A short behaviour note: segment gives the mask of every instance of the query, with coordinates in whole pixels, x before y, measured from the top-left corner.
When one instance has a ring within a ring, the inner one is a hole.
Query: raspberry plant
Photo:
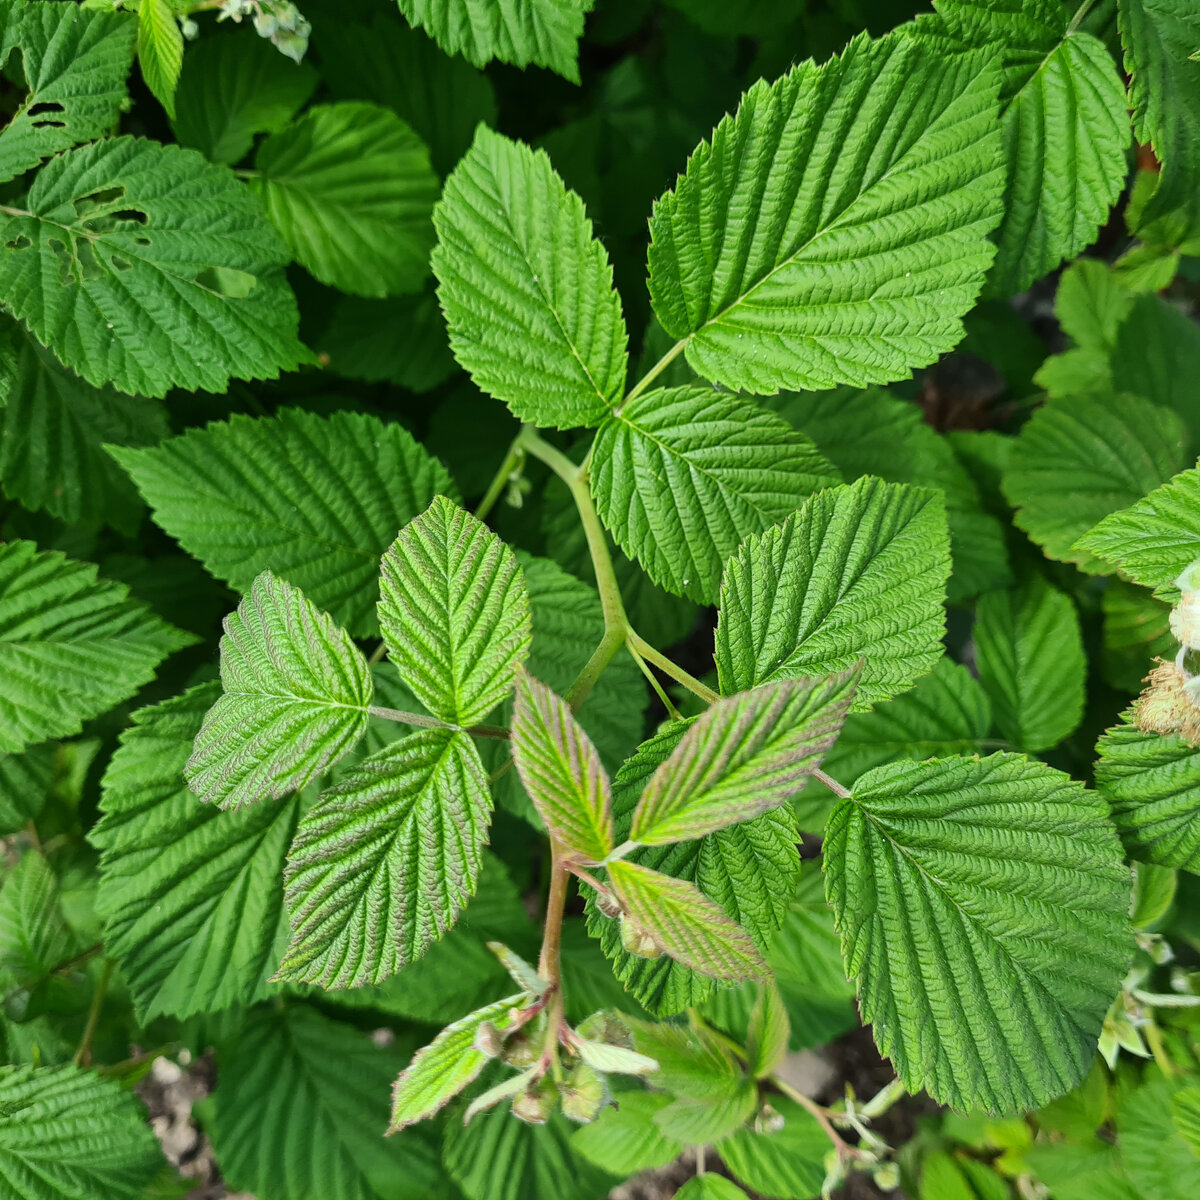
[[[594,1200],[631,1174],[692,1155],[682,1200],[806,1199],[852,1183],[916,1196],[1193,1197],[1200,1189],[1200,466],[1200,333],[1191,318],[1200,271],[1200,12],[1190,0],[935,0],[931,10],[892,0],[407,0],[0,0],[0,489],[0,989],[0,1196],[32,1200],[145,1200],[189,1191],[156,1142],[134,1089],[159,1060],[214,1055],[216,1088],[196,1111],[228,1186],[266,1200]],[[822,1104],[794,1084],[787,1054],[847,1036],[862,1018],[892,1073],[863,1097],[849,1078]],[[901,1145],[890,1112],[923,1091],[939,1108]]]

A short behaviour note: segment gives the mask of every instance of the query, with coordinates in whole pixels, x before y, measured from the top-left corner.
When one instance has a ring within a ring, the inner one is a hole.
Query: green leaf
[[[117,392],[110,388],[94,388],[61,366],[53,356],[12,324],[11,329],[15,351],[15,379],[6,404],[0,404],[0,483],[5,493],[31,511],[45,511],[68,524],[95,515],[127,535],[135,532],[146,510],[129,479],[104,450],[104,444],[145,445],[158,442],[168,434],[166,413],[158,402]]]
[[[748,1200],[747,1194],[735,1184],[723,1177],[706,1172],[690,1179],[675,1193],[675,1200]]]
[[[999,5],[982,0],[939,0],[937,7],[951,45],[999,50],[1002,69],[1002,132],[1008,179],[996,259],[989,280],[989,292],[1006,296],[1019,292],[1094,241],[1124,185],[1127,173],[1125,152],[1131,142],[1124,84],[1106,47],[1095,36],[1069,25],[1070,10],[1057,0],[1009,0]]]
[[[979,678],[991,702],[996,722],[1003,736],[1016,747],[1033,752],[1045,750],[1059,743],[1077,728],[1083,716],[1087,666],[1078,614],[1070,597],[1047,584],[1040,576],[1033,576],[1020,588],[990,593],[980,598],[974,631]]]
[[[742,1078],[731,1093],[722,1097],[701,1099],[689,1097],[678,1098],[654,1116],[655,1122],[669,1136],[688,1144],[703,1146],[723,1140],[745,1125],[758,1107],[758,1088],[752,1079]]]
[[[221,645],[221,678],[224,692],[205,718],[184,774],[195,795],[229,810],[268,798],[278,798],[303,786],[350,750],[365,733],[373,689],[367,661],[346,633],[293,586],[264,571],[234,613],[227,617]]]
[[[282,875],[286,850],[296,826],[297,801],[254,806],[241,813],[224,813],[189,794],[182,774],[204,717],[221,692],[215,681],[135,714],[101,780],[101,818],[88,837],[101,852],[96,912],[104,920],[106,951],[119,962],[141,1023],[160,1015],[186,1017],[261,1000],[275,965],[277,935],[284,931]]]
[[[764,682],[844,670],[864,660],[854,708],[866,708],[910,687],[942,654],[944,588],[951,564],[944,504],[934,491],[864,477],[852,485],[821,491],[782,524],[746,541],[726,565],[721,588],[715,655],[722,694],[749,689]]]
[[[1120,1159],[1140,1197],[1161,1197],[1165,1200],[1183,1200],[1200,1189],[1200,1159],[1173,1120],[1176,1097],[1191,1090],[1187,1079],[1158,1078],[1144,1083],[1125,1098],[1116,1115],[1117,1142]]]
[[[512,754],[522,782],[550,834],[568,851],[595,862],[603,861],[614,847],[609,780],[595,747],[562,699],[525,670],[518,667],[512,723]]]
[[[1108,730],[1097,743],[1096,784],[1111,807],[1111,813],[1128,855],[1138,861],[1187,870],[1200,875],[1200,750],[1186,743],[1179,735],[1144,732],[1135,725],[1133,709],[1124,712],[1120,724]]]
[[[0,676],[5,682],[0,694],[0,753],[16,752],[33,743],[80,732],[83,722],[127,699],[152,678],[162,659],[197,639],[154,617],[146,607],[131,599],[126,587],[99,579],[94,565],[76,562],[55,551],[39,551],[31,542],[16,540],[0,546]]]
[[[1179,418],[1169,410],[1133,395],[1098,394],[1049,401],[1023,426],[1003,479],[1004,495],[1017,510],[1013,521],[1053,558],[1078,564],[1084,571],[1107,573],[1105,564],[1075,548],[1078,540],[1103,518],[1138,501],[1184,467],[1185,430]]]
[[[849,972],[858,983],[861,1014],[909,1091],[925,1088],[938,1102],[1004,1114],[1038,1107],[1081,1081],[1091,1063],[1101,1025],[1130,959],[1130,878],[1102,801],[1060,772],[1017,755],[997,754],[984,759],[955,758],[879,767],[858,781],[853,796],[840,802],[827,827],[824,846],[827,893],[836,915]]]
[[[789,1041],[789,1019],[779,990],[773,981],[759,987],[756,1002],[749,1021],[747,1044],[747,1069],[758,1079],[767,1078],[780,1064],[786,1055]]]
[[[582,35],[585,17],[595,0],[417,0],[398,0],[401,13],[410,24],[425,29],[447,54],[458,54],[479,68],[494,58],[521,67],[531,64],[547,67],[575,83],[579,82],[577,43]]]
[[[218,1047],[219,1077],[211,1133],[228,1187],[275,1200],[373,1200],[382,1195],[401,1200],[420,1200],[437,1193],[440,1177],[436,1151],[427,1139],[415,1133],[385,1139],[388,1087],[403,1060],[395,1048],[381,1048],[352,1027],[335,1022],[306,1006],[295,1004],[281,1010],[258,1009],[232,1045]]]
[[[257,174],[250,181],[297,260],[322,282],[357,295],[380,297],[418,290],[428,273],[429,254],[434,240],[431,216],[439,185],[429,161],[428,149],[412,129],[389,109],[367,103],[347,102],[312,108],[299,119],[268,137],[259,147],[255,160]]]
[[[784,1120],[783,1128],[776,1131],[759,1133],[748,1129],[739,1131],[720,1145],[722,1160],[740,1181],[763,1196],[775,1200],[793,1200],[797,1197],[815,1197],[820,1194],[825,1176],[824,1160],[829,1149],[829,1141],[812,1116],[794,1102],[784,1097],[772,1097],[772,1105]]]
[[[782,388],[808,390],[848,383],[858,386],[903,378],[953,346],[962,336],[961,316],[974,302],[995,252],[988,236],[1000,219],[1004,176],[1000,168],[996,70],[980,55],[949,59],[900,36],[873,41],[862,35],[821,67],[805,61],[771,86],[759,81],[747,91],[736,115],[726,117],[692,155],[684,178],[654,206],[649,257],[650,291],[655,314],[668,333],[686,343],[687,360],[700,375],[738,390],[770,393]]]
[[[1193,55],[1200,42],[1200,15],[1189,0],[1121,0],[1118,9],[1119,30],[1125,54],[1124,66],[1131,79],[1134,131],[1139,142],[1151,144],[1161,168],[1155,192],[1138,216],[1137,232],[1146,240],[1175,247],[1182,246],[1194,253],[1200,234],[1200,193],[1196,187],[1200,172],[1200,62]]]
[[[557,1112],[543,1126],[529,1125],[502,1109],[482,1114],[468,1126],[453,1116],[446,1121],[443,1160],[447,1170],[469,1200],[602,1200],[618,1182],[606,1169],[602,1170],[573,1153],[571,1135],[574,1126]]]
[[[363,761],[302,818],[287,859],[286,893],[293,936],[277,976],[282,979],[317,983],[327,988],[348,988],[377,983],[418,958],[452,926],[476,888],[492,805],[484,769],[470,736],[445,730],[421,730],[397,741]]]
[[[486,1023],[501,1031],[511,1025],[514,1015],[528,998],[524,993],[495,1002],[469,1014],[442,1030],[432,1042],[417,1053],[395,1082],[390,1133],[431,1117],[475,1079],[489,1060],[488,1056],[475,1048],[475,1039],[481,1025]]]
[[[626,404],[600,427],[591,453],[590,486],[600,516],[626,555],[639,561],[653,580],[671,592],[711,604],[716,598],[723,563],[747,535],[761,532],[794,512],[815,490],[841,482],[839,475],[807,438],[790,430],[784,421],[740,397],[689,387],[648,392]]]
[[[506,403],[519,419],[557,428],[599,424],[623,393],[627,363],[627,335],[607,253],[593,234],[580,197],[566,189],[546,154],[480,127],[472,147],[448,179],[433,216],[439,239],[432,261],[455,355],[482,391]]]
[[[1173,1095],[1171,1105],[1172,1119],[1176,1129],[1191,1149],[1194,1155],[1200,1159],[1200,1087],[1189,1086]]]
[[[212,162],[235,165],[247,155],[257,134],[278,132],[309,99],[318,82],[318,74],[311,65],[292,61],[264,39],[245,31],[221,33],[206,29],[204,36],[187,48],[175,97],[176,111],[172,127],[178,142],[202,152]]]
[[[609,877],[629,920],[648,933],[664,952],[689,969],[716,978],[735,982],[765,977],[766,967],[759,950],[746,931],[729,918],[724,909],[687,880],[674,878],[628,860],[619,860],[608,864]]]
[[[224,392],[231,378],[272,378],[311,359],[297,338],[297,307],[283,273],[287,253],[251,193],[230,174],[188,149],[127,137],[100,141],[65,152],[41,168],[22,208],[0,214],[0,292],[13,313],[68,366],[92,384],[148,396],[163,396],[172,387]]]
[[[366,414],[340,412],[328,417],[286,408],[270,419],[234,415],[228,421],[193,430],[150,449],[111,449],[151,507],[155,521],[214,574],[238,590],[246,590],[264,567],[304,589],[309,598],[358,636],[376,632],[374,597],[380,559],[399,529],[417,517],[438,493],[456,494],[448,472],[399,425],[386,425]]]
[[[127,100],[126,78],[132,63],[138,25],[132,15],[84,10],[74,5],[26,0],[5,4],[0,14],[0,63],[7,63],[14,48],[18,50],[28,94],[0,133],[0,181],[12,180],[45,159],[78,143],[104,136],[115,125]]]
[[[1137,584],[1153,589],[1155,596],[1173,603],[1180,596],[1175,581],[1184,568],[1200,556],[1200,469],[1194,468],[1183,472],[1130,507],[1107,516],[1077,541],[1075,548],[1106,560]]]
[[[71,1065],[55,1067],[0,1066],[0,1113],[0,1186],[9,1196],[54,1200],[74,1200],[85,1197],[109,1200],[142,1200],[150,1183],[164,1167],[164,1158],[139,1099],[113,1081]]]
[[[42,854],[36,850],[28,850],[7,875],[0,890],[0,982],[9,987],[29,988],[44,980],[73,950],[73,940],[62,913],[58,880]]]
[[[632,1091],[620,1095],[619,1105],[606,1107],[596,1120],[575,1132],[571,1139],[572,1149],[590,1162],[608,1171],[627,1176],[641,1171],[665,1166],[675,1160],[685,1149],[684,1144],[666,1135],[654,1121],[656,1114],[673,1101],[671,1096],[660,1092]]]
[[[170,118],[174,120],[176,114],[175,97],[183,63],[184,49],[184,37],[171,0],[141,0],[138,9],[138,28],[137,51],[142,74],[147,86],[162,105]]]
[[[404,528],[383,557],[378,615],[389,656],[406,685],[430,712],[450,723],[466,726],[477,723],[512,693],[514,668],[527,657],[533,635],[528,592],[512,551],[481,522],[443,496],[437,496],[426,511]]]
[[[698,838],[786,803],[800,793],[836,739],[854,694],[858,672],[857,668],[821,679],[781,680],[715,702],[687,730],[676,748],[651,776],[634,813],[630,838],[646,846]]]
[[[53,785],[55,773],[56,746],[52,743],[32,747],[20,754],[0,754],[0,837],[16,833],[32,820],[36,820]]]

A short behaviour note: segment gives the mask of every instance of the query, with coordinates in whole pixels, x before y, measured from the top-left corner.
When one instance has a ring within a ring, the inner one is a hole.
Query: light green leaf
[[[944,588],[950,567],[948,532],[943,501],[933,491],[864,477],[850,486],[828,489],[811,498],[798,513],[758,537],[750,537],[726,565],[721,588],[715,655],[722,694],[744,690],[772,680],[843,670],[864,661],[854,708],[866,708],[909,688],[942,654]]]
[[[30,988],[42,981],[63,961],[69,957],[73,947],[73,939],[64,919],[58,881],[44,856],[36,850],[28,850],[7,875],[0,890],[0,981],[7,989],[15,987]]]
[[[55,771],[56,747],[53,742],[32,747],[19,754],[0,753],[0,837],[20,831],[30,820],[36,820],[53,785]]]
[[[206,29],[204,36],[187,48],[175,98],[176,110],[172,128],[179,142],[202,152],[210,161],[234,165],[248,155],[256,134],[277,132],[285,126],[310,97],[318,82],[318,74],[311,65],[292,61],[264,39],[245,31],[220,33]]]
[[[400,11],[410,24],[425,29],[447,54],[458,54],[479,68],[494,58],[521,67],[531,64],[547,67],[571,81],[579,83],[577,43],[582,35],[585,17],[595,0],[399,0]]]
[[[1200,875],[1200,749],[1186,743],[1179,735],[1144,732],[1135,725],[1132,709],[1122,714],[1122,722],[1105,733],[1097,743],[1096,784],[1110,805],[1113,819],[1129,856],[1139,861],[1187,870]]]
[[[294,1004],[277,1011],[262,1007],[251,1016],[232,1045],[217,1047],[220,1075],[210,1129],[227,1186],[272,1200],[373,1200],[382,1195],[399,1200],[425,1200],[443,1185],[435,1147],[417,1132],[386,1139],[389,1084],[403,1061],[396,1048],[381,1048],[353,1027],[333,1021],[304,1005]]]
[[[725,1139],[746,1124],[758,1106],[758,1088],[752,1079],[742,1078],[728,1095],[715,1098],[680,1097],[654,1115],[655,1123],[670,1137],[688,1144],[704,1146]]]
[[[94,565],[75,562],[54,551],[39,552],[31,542],[16,540],[0,546],[0,679],[0,753],[16,752],[43,739],[78,734],[84,722],[126,699],[152,678],[156,667],[165,657],[197,639],[156,618],[145,606],[131,599],[126,587],[99,579]]]
[[[703,376],[737,390],[771,393],[781,388],[808,390],[848,383],[858,386],[905,378],[962,338],[961,316],[974,302],[995,252],[987,237],[1001,219],[1002,175],[997,111],[998,73],[982,55],[947,58],[900,36],[873,41],[862,35],[822,67],[805,61],[772,85],[758,82],[747,91],[736,115],[726,117],[692,155],[684,178],[656,204],[651,223],[650,289],[654,312],[669,335],[686,342],[687,361]]]
[[[1194,52],[1200,44],[1200,14],[1189,0],[1119,0],[1118,19],[1126,72],[1130,75],[1134,131],[1139,142],[1151,144],[1161,168],[1155,192],[1138,215],[1136,231],[1146,240],[1174,247],[1183,246],[1192,254],[1200,241],[1200,66]]]
[[[652,1074],[658,1070],[658,1063],[654,1059],[623,1046],[589,1040],[577,1036],[571,1044],[583,1063],[602,1073],[615,1073],[641,1076]]]
[[[153,400],[131,397],[108,388],[94,388],[61,366],[53,356],[12,323],[11,333],[15,350],[15,378],[6,403],[0,402],[0,483],[5,493],[31,511],[45,511],[69,524],[95,515],[127,535],[135,532],[145,510],[131,482],[103,448],[104,443],[143,445],[156,443],[169,434],[165,408]]]
[[[246,590],[264,567],[293,583],[354,634],[368,636],[376,630],[374,595],[380,559],[398,530],[419,515],[438,493],[456,494],[448,472],[398,424],[386,425],[366,414],[340,412],[328,417],[286,408],[270,419],[236,415],[143,450],[111,449],[152,508],[154,520],[215,575],[237,590]]]
[[[608,1171],[627,1176],[641,1171],[664,1166],[676,1159],[685,1149],[684,1144],[667,1136],[655,1123],[654,1116],[672,1101],[672,1096],[659,1092],[632,1091],[621,1095],[619,1105],[606,1107],[596,1120],[578,1130],[571,1139],[572,1149],[590,1162]]]
[[[778,986],[772,981],[759,987],[756,1001],[749,1020],[747,1044],[747,1068],[758,1080],[767,1077],[781,1064],[787,1052],[790,1032],[788,1016]]]
[[[293,936],[277,976],[282,979],[317,983],[328,989],[376,984],[418,958],[450,929],[475,890],[492,806],[485,772],[469,736],[444,730],[421,730],[397,741],[362,762],[303,817],[288,855],[285,891]]]
[[[735,982],[765,978],[766,967],[759,950],[745,930],[730,919],[725,910],[687,880],[673,878],[626,859],[608,864],[609,877],[629,920],[648,933],[664,952],[689,969],[714,978]]]
[[[428,150],[411,128],[389,109],[366,103],[347,102],[312,108],[300,118],[264,140],[255,157],[257,174],[250,181],[297,260],[322,282],[357,295],[381,297],[418,290],[428,273],[428,260],[434,237],[430,218],[439,186],[429,161]]]
[[[1200,1158],[1200,1087],[1190,1086],[1178,1092],[1172,1097],[1171,1108],[1173,1124],[1196,1157]]]
[[[211,164],[194,151],[129,137],[103,140],[65,152],[41,168],[22,207],[0,215],[0,291],[13,314],[65,363],[92,384],[148,396],[163,396],[172,387],[223,392],[231,379],[273,378],[312,359],[297,338],[298,308],[282,271],[288,255],[255,199],[229,172]]]
[[[373,689],[367,661],[345,632],[295,588],[265,571],[233,614],[226,618],[221,647],[221,678],[224,692],[206,716],[185,771],[187,782],[197,796],[229,810],[262,800],[278,798],[303,786],[350,750],[365,733]]]
[[[390,1133],[431,1117],[475,1079],[490,1059],[474,1046],[479,1027],[486,1023],[501,1031],[511,1025],[515,1013],[530,999],[522,993],[493,1003],[469,1014],[443,1029],[431,1043],[418,1052],[395,1082]]]
[[[91,11],[72,5],[31,0],[7,0],[0,10],[0,62],[7,62],[14,48],[18,50],[28,93],[0,134],[0,181],[13,179],[45,159],[78,143],[103,136],[111,130],[127,101],[126,77],[131,67],[138,24],[131,14]]]
[[[1164,1200],[1183,1200],[1200,1189],[1200,1159],[1173,1120],[1176,1097],[1191,1090],[1187,1078],[1159,1078],[1147,1081],[1125,1098],[1116,1115],[1117,1145],[1121,1162],[1140,1197],[1160,1197]]]
[[[800,793],[836,739],[854,694],[858,670],[854,669],[820,679],[780,680],[715,702],[687,730],[676,748],[651,776],[634,813],[630,838],[647,846],[700,837],[782,805]]]
[[[171,0],[140,0],[138,8],[138,31],[137,48],[139,64],[146,84],[173,121],[176,114],[175,97],[183,62],[184,42],[182,31]]]
[[[1040,576],[1033,576],[1021,588],[989,593],[979,599],[974,634],[980,682],[991,701],[996,722],[1003,736],[1016,747],[1035,753],[1058,744],[1078,727],[1083,715],[1087,666],[1078,614],[1070,597],[1047,584]]]
[[[748,1200],[747,1194],[735,1184],[726,1178],[706,1172],[690,1179],[675,1193],[675,1200]]]
[[[274,966],[277,935],[284,931],[282,874],[286,850],[296,825],[298,801],[258,805],[239,813],[224,813],[189,794],[182,774],[205,714],[221,693],[215,681],[135,714],[100,783],[102,816],[88,838],[101,852],[97,913],[104,921],[106,951],[118,961],[143,1024],[160,1015],[186,1017],[261,1000]]]
[[[1133,947],[1128,924],[1131,882],[1103,803],[1061,772],[1017,755],[999,754],[983,759],[955,758],[879,767],[858,781],[852,798],[841,801],[828,823],[824,844],[827,893],[837,918],[849,974],[858,981],[860,1010],[909,1091],[925,1088],[939,1102],[1001,1114],[1036,1108],[1080,1082],[1091,1063],[1104,1015],[1117,993]]]
[[[389,656],[406,685],[431,713],[455,725],[475,725],[512,693],[514,668],[527,657],[532,637],[528,591],[512,551],[481,522],[443,496],[437,496],[426,511],[405,527],[383,557],[378,615]]]
[[[744,398],[693,387],[651,391],[626,404],[600,427],[591,453],[590,486],[600,516],[626,555],[639,561],[653,580],[669,591],[711,604],[716,598],[722,566],[746,536],[760,532],[793,513],[815,490],[842,482],[836,470],[818,452],[809,439],[789,429],[785,422]]]
[[[1097,37],[1069,25],[1070,10],[1057,0],[1018,0],[996,5],[985,0],[938,0],[948,44],[999,51],[1002,70],[1002,131],[1008,178],[996,260],[989,278],[989,292],[1006,296],[1019,292],[1094,241],[1123,187],[1127,173],[1125,152],[1131,142],[1124,84],[1109,52]]]
[[[1183,468],[1186,436],[1182,422],[1172,411],[1135,396],[1099,393],[1050,401],[1037,410],[1021,431],[1003,479],[1004,495],[1017,510],[1013,521],[1053,558],[1078,564],[1084,571],[1106,573],[1107,565],[1075,548],[1077,541],[1105,516],[1131,505]]]
[[[739,1180],[762,1196],[776,1200],[819,1196],[825,1176],[824,1160],[829,1149],[829,1140],[812,1116],[794,1102],[784,1097],[773,1097],[771,1102],[784,1121],[783,1128],[773,1132],[758,1132],[748,1129],[737,1132],[721,1145],[721,1158]]]
[[[506,403],[519,419],[557,428],[599,424],[623,393],[627,363],[627,335],[607,253],[593,234],[580,197],[566,189],[546,154],[480,127],[472,147],[448,179],[433,217],[439,240],[433,254],[433,266],[455,356],[482,391]]]
[[[0,1188],[10,1196],[42,1200],[100,1200],[142,1200],[151,1181],[164,1169],[165,1162],[140,1100],[113,1081],[71,1065],[54,1067],[0,1066],[0,1175]]]
[[[512,753],[518,772],[529,796],[552,837],[568,851],[595,862],[603,861],[614,847],[609,780],[595,747],[563,700],[524,669],[518,667],[512,722]]]

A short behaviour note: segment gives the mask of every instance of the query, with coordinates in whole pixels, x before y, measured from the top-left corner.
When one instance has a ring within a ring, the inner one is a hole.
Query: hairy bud
[[[664,951],[652,933],[627,914],[623,914],[620,919],[620,928],[622,944],[627,952],[638,957],[650,959],[660,957]]]
[[[567,1118],[580,1123],[591,1123],[609,1102],[609,1092],[605,1076],[581,1061],[570,1073],[559,1087],[562,1112]]]
[[[545,1124],[553,1113],[556,1101],[556,1090],[553,1084],[543,1078],[536,1084],[515,1098],[511,1106],[512,1114],[526,1123],[536,1125]]]

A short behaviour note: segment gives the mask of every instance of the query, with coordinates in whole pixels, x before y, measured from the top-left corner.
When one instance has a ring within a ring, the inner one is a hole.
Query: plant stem
[[[782,1093],[803,1107],[813,1116],[832,1143],[840,1159],[844,1160],[861,1156],[861,1151],[844,1140],[832,1124],[828,1110],[773,1073],[769,1078],[772,1084]]]
[[[510,736],[510,730],[506,727],[483,725],[475,725],[467,727],[458,726],[427,715],[371,705],[368,712],[373,716],[426,729],[446,729],[457,732],[465,732],[477,737],[499,740],[507,740]]]
[[[668,675],[710,705],[720,698],[718,693],[695,678],[643,639],[631,628],[626,631],[631,648],[658,667]]]
[[[812,774],[815,779],[816,779],[841,799],[847,799],[851,797],[851,791],[820,769],[815,769]]]
[[[664,354],[626,396],[617,410],[618,414],[622,408],[642,394],[650,385],[670,364],[684,349],[687,343],[687,339],[681,339]]]
[[[547,1066],[558,1072],[558,1045],[564,1019],[564,1007],[561,978],[561,951],[562,925],[570,878],[559,843],[551,837],[551,876],[543,932],[543,940],[537,967],[538,974],[551,985],[546,994],[547,1025],[541,1056]]]
[[[523,459],[522,432],[511,443],[502,462],[474,514],[479,521],[485,520],[504,491],[513,473]]]
[[[85,1028],[80,1045],[72,1059],[77,1067],[90,1067],[92,1060],[92,1045],[99,1022],[104,1000],[106,996],[115,964],[112,959],[105,961],[103,970],[92,999]]]
[[[384,657],[387,648],[386,641],[381,640],[372,652],[367,661],[369,668],[377,665]]]
[[[677,720],[682,719],[682,715],[673,703],[658,679],[634,644],[627,638],[626,645],[635,661],[647,679],[671,718]]]
[[[1067,36],[1072,35],[1086,17],[1088,13],[1093,6],[1095,0],[1083,0],[1070,22],[1066,32]]]

